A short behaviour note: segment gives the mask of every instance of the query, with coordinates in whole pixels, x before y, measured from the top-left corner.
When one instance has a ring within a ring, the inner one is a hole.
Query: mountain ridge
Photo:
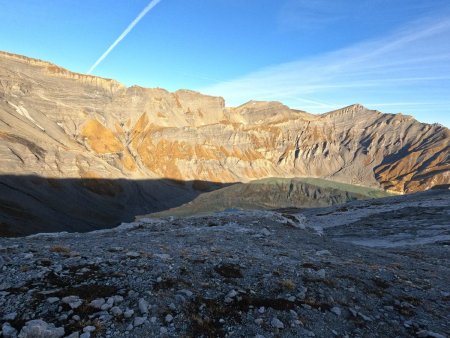
[[[4,158],[15,165],[11,171],[4,164],[1,171],[57,177],[81,177],[86,176],[142,178],[155,177],[182,180],[203,180],[215,182],[243,182],[265,177],[280,177],[311,176],[403,192],[423,191],[434,185],[448,183],[450,163],[449,156],[449,130],[445,127],[420,123],[408,116],[381,113],[356,104],[318,115],[292,109],[278,102],[250,101],[238,107],[226,107],[223,98],[204,95],[190,90],[179,90],[172,93],[160,88],[126,87],[114,80],[74,73],[47,62],[9,53],[0,52],[1,73],[0,88],[2,126],[0,130]],[[29,158],[16,157],[21,151],[16,147],[30,142],[36,145],[53,143],[41,159],[28,146]],[[23,166],[22,162],[33,157],[34,164]],[[67,152],[72,152],[71,159],[67,159]],[[57,163],[57,168],[48,168]]]
[[[106,191],[116,191],[115,199],[121,201],[121,208],[126,208],[126,201],[133,201],[140,190],[137,180],[162,180],[170,183],[163,197],[165,206],[178,206],[179,194],[196,195],[198,185],[182,182],[205,182],[199,186],[245,182],[268,177],[313,177],[402,193],[421,191],[450,182],[450,131],[441,125],[421,123],[405,115],[384,114],[357,104],[319,115],[291,109],[279,102],[250,101],[238,107],[227,107],[223,98],[205,95],[191,90],[179,90],[172,93],[160,88],[127,87],[114,80],[74,73],[47,62],[0,52],[0,183],[4,192],[0,205],[20,205],[28,193],[41,204],[53,195],[66,199],[56,187],[44,184],[37,188],[27,182],[19,193],[5,188],[12,178],[31,177],[52,178],[77,196],[71,203],[80,210],[88,203],[102,205],[103,210],[117,205],[104,189],[89,190],[82,184],[70,184],[66,187],[65,179],[74,179],[80,182],[114,182]],[[141,214],[159,210],[158,189],[142,196],[147,209],[139,210]],[[8,206],[0,221],[15,219],[14,214]],[[129,188],[121,186],[125,179]]]
[[[205,95],[198,91],[187,89],[179,89],[173,92],[158,87],[152,88],[144,87],[137,84],[126,86],[118,81],[113,79],[89,74],[74,72],[66,68],[59,66],[54,63],[40,59],[0,50],[0,57],[8,58],[31,65],[46,66],[50,73],[53,73],[58,76],[71,78],[74,79],[83,79],[85,78],[101,80],[113,83],[124,89],[135,89],[147,91],[163,91],[169,94],[182,93],[200,94],[202,96],[220,99],[225,103],[224,97]],[[316,114],[308,113],[308,112],[291,108],[278,101],[268,101],[250,100],[236,107],[228,107],[237,109],[248,108],[248,106],[255,104],[275,105],[282,106],[292,112],[298,112],[312,117],[310,118],[321,118],[337,114],[345,115],[346,112],[350,112],[354,109],[367,109],[362,103],[355,103],[332,111]],[[400,115],[409,117],[415,119],[411,116],[398,113],[393,115]],[[382,113],[386,115],[390,113]],[[97,81],[91,81],[95,83]]]

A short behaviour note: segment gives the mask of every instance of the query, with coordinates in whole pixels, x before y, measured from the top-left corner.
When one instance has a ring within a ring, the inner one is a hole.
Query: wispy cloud
[[[324,112],[327,108],[333,109],[343,105],[358,102],[380,102],[379,106],[389,106],[391,101],[395,103],[390,105],[401,107],[400,100],[408,104],[408,108],[420,101],[420,105],[437,101],[450,103],[449,93],[450,89],[450,18],[435,18],[414,23],[383,38],[365,42],[343,49],[301,60],[269,67],[230,81],[224,81],[200,90],[208,94],[224,96],[229,104],[238,105],[251,99],[264,100],[280,100],[294,107],[306,109],[301,103],[307,103],[311,112]]]
[[[349,13],[349,9],[355,12],[357,11],[357,7],[360,7],[360,3],[355,3],[355,5],[350,7],[344,6],[342,0],[336,0],[332,1],[326,0],[287,0],[283,5],[278,15],[278,23],[282,29],[302,29],[306,28],[310,30],[316,28],[320,28],[329,24],[337,22],[353,13]]]
[[[129,25],[123,32],[113,43],[102,55],[91,67],[88,72],[89,75],[111,52],[132,30],[143,18],[146,14],[156,6],[161,0],[152,0],[139,14]]]
[[[438,8],[442,8],[448,6],[448,0],[435,0],[431,1],[415,0],[395,0],[395,6],[393,6],[391,0],[361,0],[357,1],[341,0],[284,0],[277,17],[278,26],[283,30],[296,30],[304,32],[308,32],[325,28],[336,25],[351,25],[359,21],[382,20],[385,22],[398,22],[399,16],[405,17],[410,13],[419,12],[427,16]]]

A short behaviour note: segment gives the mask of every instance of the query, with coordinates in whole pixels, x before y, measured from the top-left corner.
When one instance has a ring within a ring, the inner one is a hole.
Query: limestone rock
[[[49,324],[42,320],[32,320],[27,322],[20,332],[18,336],[20,338],[58,338],[64,336],[64,328],[61,327],[57,328],[52,324]]]

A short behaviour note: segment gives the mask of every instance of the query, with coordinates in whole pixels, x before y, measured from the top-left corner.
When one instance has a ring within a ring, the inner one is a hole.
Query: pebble
[[[95,299],[89,303],[90,306],[97,309],[101,309],[101,308],[105,303],[105,299],[103,298],[98,298],[100,299]]]
[[[258,325],[262,325],[264,321],[262,318],[256,318],[254,322]]]
[[[358,314],[360,317],[366,321],[372,321],[372,318],[369,317],[365,315],[360,312]]]
[[[126,256],[130,258],[136,258],[140,257],[140,254],[138,252],[132,251],[130,251],[126,253]]]
[[[227,295],[228,296],[226,297],[233,298],[238,295],[237,291],[233,290],[231,290]]]
[[[80,337],[81,338],[89,338],[91,337],[91,333],[89,332],[85,332],[81,334]]]
[[[49,297],[47,300],[48,303],[52,304],[57,302],[61,299],[58,297]]]
[[[326,275],[326,273],[325,269],[321,269],[316,272],[318,278],[323,279],[325,279]]]
[[[306,293],[308,289],[307,287],[302,287],[304,286],[300,287],[301,291],[297,293],[296,298],[301,299],[299,300],[304,300],[306,296]]]
[[[336,306],[332,308],[331,309],[330,311],[335,314],[335,315],[340,316],[342,313],[341,309],[338,307]]]
[[[124,313],[124,317],[127,318],[131,318],[134,314],[134,310],[131,309],[127,309]]]
[[[153,256],[161,259],[162,260],[170,260],[172,259],[170,255],[168,254],[154,254]]]
[[[179,303],[184,303],[186,302],[186,298],[183,296],[179,294],[178,293],[175,297],[176,302]]]
[[[271,321],[271,326],[278,329],[284,329],[284,325],[283,322],[281,322],[278,318],[274,317]]]
[[[5,315],[4,315],[2,319],[5,321],[11,321],[15,320],[17,316],[17,312],[13,312],[9,313]]]
[[[87,326],[83,328],[83,332],[94,332],[96,329],[96,327],[94,326]]]
[[[408,320],[403,323],[403,324],[406,328],[410,328],[413,324],[414,323],[410,320]]]
[[[4,338],[15,338],[17,335],[17,330],[8,323],[4,323],[2,326],[2,333]]]
[[[181,293],[185,295],[185,296],[190,298],[191,297],[193,296],[193,292],[189,290],[185,289],[183,289],[178,292]]]
[[[302,336],[310,337],[314,337],[316,336],[314,332],[304,329],[302,333]]]
[[[140,298],[138,302],[138,307],[141,313],[144,315],[148,313],[148,308],[149,304],[148,303],[145,299],[141,298]]]
[[[80,335],[78,331],[76,332],[74,332],[64,338],[80,338]]]
[[[109,297],[106,302],[102,305],[100,309],[104,311],[108,310],[112,308],[114,304],[114,299],[113,297]]]
[[[123,297],[119,295],[115,295],[113,298],[114,300],[114,304],[118,304],[122,303],[124,299]]]
[[[136,327],[140,326],[148,319],[145,317],[136,317],[134,320],[133,324],[135,328]]]
[[[53,338],[58,338],[63,337],[65,332],[63,327],[56,328],[53,324],[49,324],[42,320],[31,320],[26,323],[19,334],[19,338],[34,338],[38,337]]]
[[[82,305],[83,301],[77,296],[68,296],[63,298],[62,297],[62,302],[69,305],[72,309],[75,309]]]
[[[433,338],[445,338],[447,337],[441,334],[430,331],[425,330],[421,330],[416,333],[417,337],[424,338],[428,338],[426,337]]]
[[[351,308],[349,308],[349,310],[353,316],[354,317],[355,317],[359,314],[358,313],[355,309]]]
[[[173,317],[171,314],[167,314],[165,318],[165,321],[168,323],[172,322],[174,318]]]
[[[266,228],[263,228],[261,232],[264,236],[271,236],[271,232]]]
[[[110,311],[113,316],[117,317],[122,315],[123,313],[123,312],[118,306],[114,306]]]

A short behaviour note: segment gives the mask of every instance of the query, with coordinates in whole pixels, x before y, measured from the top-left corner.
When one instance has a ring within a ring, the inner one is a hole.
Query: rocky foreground
[[[257,211],[222,213],[209,216],[183,218],[145,219],[113,229],[81,234],[73,233],[42,234],[12,239],[0,238],[0,321],[3,337],[322,337],[449,337],[450,330],[450,191],[436,190],[409,196],[400,196],[377,200],[352,202],[343,206],[316,209],[269,212]]]

